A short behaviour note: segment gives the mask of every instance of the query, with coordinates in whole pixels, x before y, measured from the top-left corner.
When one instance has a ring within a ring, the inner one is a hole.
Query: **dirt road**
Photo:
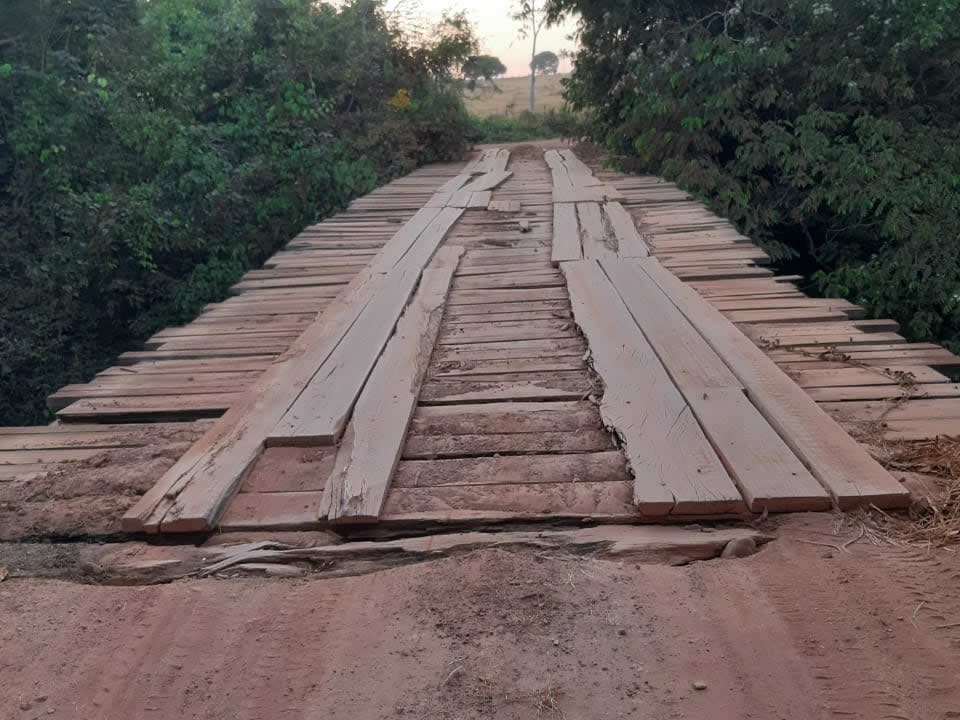
[[[777,538],[751,558],[698,562],[680,567],[590,558],[548,558],[532,551],[489,550],[352,577],[297,579],[202,579],[150,586],[100,587],[56,580],[10,578],[0,585],[0,718],[568,718],[730,719],[897,718],[960,718],[960,601],[957,596],[960,567],[956,553],[909,550],[857,541],[845,551],[812,542],[840,545],[857,534],[834,538],[829,514],[787,517],[773,530]]]

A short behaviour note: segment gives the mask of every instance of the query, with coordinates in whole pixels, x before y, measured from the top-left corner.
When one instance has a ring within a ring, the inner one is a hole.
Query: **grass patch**
[[[497,79],[496,84],[499,91],[488,85],[481,85],[473,90],[464,90],[463,95],[465,103],[470,114],[479,117],[486,117],[494,115],[514,115],[529,110],[529,76]],[[537,76],[535,105],[537,113],[561,109],[563,105],[561,80],[569,75],[567,74]]]
[[[583,119],[578,115],[562,109],[538,113],[525,112],[514,116],[491,116],[483,118],[471,117],[468,132],[468,140],[477,143],[516,142],[557,137],[570,138],[578,138],[584,134]]]

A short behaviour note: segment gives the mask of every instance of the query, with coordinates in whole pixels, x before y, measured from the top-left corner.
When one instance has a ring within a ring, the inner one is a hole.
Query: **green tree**
[[[530,66],[532,73],[551,74],[556,74],[559,67],[559,59],[557,55],[551,51],[542,51],[533,57]]]
[[[606,0],[550,0],[550,19],[576,12],[580,18],[580,49],[564,95],[574,107],[588,112],[592,132],[630,167],[668,176],[704,197],[780,260],[815,273],[823,291],[865,304],[874,316],[894,316],[912,340],[941,340],[960,350],[960,135],[960,3],[956,0],[850,0],[846,2],[757,0],[729,3],[722,0],[614,2]]]
[[[468,120],[458,89],[447,81],[475,49],[470,26],[459,19],[415,42],[397,30],[376,0],[352,0],[336,5],[299,0],[7,0],[0,9],[0,185],[0,422],[8,424],[46,421],[45,395],[66,383],[85,381],[117,355],[164,326],[192,319],[205,303],[220,299],[247,268],[258,265],[302,227],[343,207],[350,199],[423,163],[460,157]]]
[[[493,85],[494,89],[500,91],[493,79],[506,73],[507,69],[497,57],[489,55],[477,55],[469,57],[463,65],[462,71],[467,83],[467,87],[472,90],[476,87],[477,81],[482,78]]]

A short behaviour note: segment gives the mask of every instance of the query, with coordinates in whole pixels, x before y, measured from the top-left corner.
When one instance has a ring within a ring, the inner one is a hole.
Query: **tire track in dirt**
[[[918,615],[928,602],[938,617],[954,614],[960,602],[942,596],[936,588],[948,577],[956,588],[955,559],[950,566],[935,557],[888,546],[851,545],[849,554],[785,539],[768,550],[775,562],[795,571],[762,573],[756,578],[790,625],[794,646],[802,649],[830,714],[839,718],[915,720],[960,717],[960,699],[956,668],[960,666],[956,645],[941,633],[918,622]],[[827,522],[819,524],[827,531]]]

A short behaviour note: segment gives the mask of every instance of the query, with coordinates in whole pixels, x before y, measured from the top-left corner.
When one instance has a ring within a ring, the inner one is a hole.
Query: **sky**
[[[507,77],[528,75],[532,44],[530,39],[524,39],[519,36],[520,23],[511,18],[511,11],[519,4],[514,0],[468,0],[458,3],[447,0],[388,0],[387,5],[388,10],[400,4],[408,11],[412,9],[427,20],[436,21],[440,19],[444,11],[454,12],[464,9],[473,23],[481,44],[480,53],[497,56],[508,67]],[[567,38],[575,28],[575,22],[567,21],[563,26],[542,29],[538,37],[537,51],[549,50],[559,54],[562,49],[575,50],[575,43]],[[567,72],[570,68],[570,62],[561,57],[560,72]]]

